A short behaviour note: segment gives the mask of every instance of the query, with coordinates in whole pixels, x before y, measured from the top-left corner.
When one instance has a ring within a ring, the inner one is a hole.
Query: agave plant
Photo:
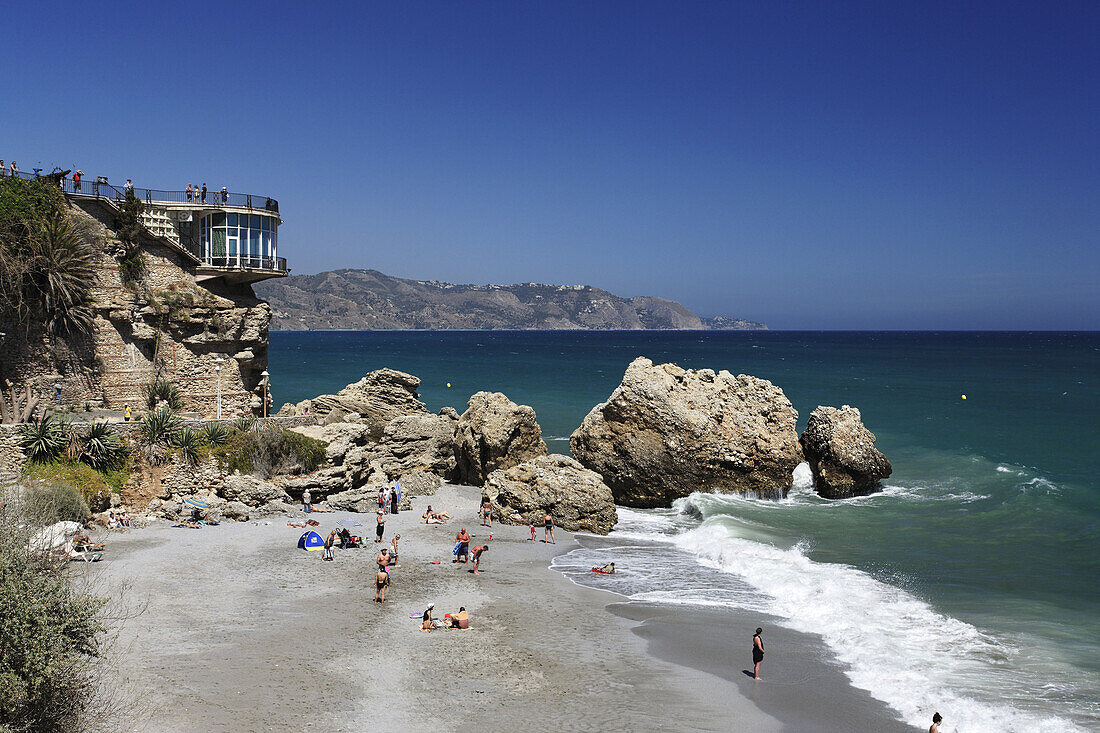
[[[55,418],[51,412],[24,424],[19,428],[18,439],[19,445],[30,462],[47,463],[59,458],[67,448],[70,442],[67,426]]]
[[[96,249],[67,216],[57,213],[45,221],[39,234],[31,239],[30,255],[28,265],[28,284],[41,306],[48,330],[55,335],[85,335],[89,333],[92,320],[92,311],[87,302],[89,293],[96,280]]]
[[[162,407],[143,417],[141,423],[139,431],[143,442],[148,446],[166,446],[171,445],[173,438],[180,431],[181,421],[177,414],[169,407]]]
[[[230,434],[229,428],[225,425],[219,422],[207,422],[200,428],[199,433],[203,441],[211,447],[217,447],[223,445],[228,441]]]
[[[179,410],[182,405],[182,396],[179,388],[176,384],[162,380],[156,379],[144,389],[147,403],[149,408],[154,408],[158,403],[163,402],[167,404],[172,410]]]
[[[242,415],[234,421],[233,429],[240,432],[246,432],[252,430],[257,424],[256,418],[250,415]]]
[[[104,470],[116,465],[126,457],[127,449],[114,429],[105,421],[96,421],[91,424],[79,438],[80,448],[79,460],[97,470]]]
[[[172,439],[172,445],[180,456],[188,463],[192,465],[198,463],[199,451],[202,445],[202,440],[198,432],[189,427],[184,427],[175,433]]]

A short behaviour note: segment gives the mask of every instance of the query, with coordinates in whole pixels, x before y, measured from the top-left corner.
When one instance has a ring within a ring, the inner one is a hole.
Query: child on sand
[[[530,536],[529,541],[536,541],[536,529],[533,523],[530,526]]]

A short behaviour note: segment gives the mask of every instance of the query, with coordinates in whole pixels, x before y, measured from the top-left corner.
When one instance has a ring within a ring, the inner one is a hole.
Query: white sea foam
[[[799,546],[786,550],[737,537],[721,521],[711,522],[676,537],[675,545],[695,554],[701,564],[734,575],[762,594],[760,611],[785,619],[785,624],[798,631],[820,635],[846,669],[852,683],[898,710],[907,722],[925,723],[933,710],[941,710],[960,733],[1036,730],[1057,732],[1082,730],[1066,720],[975,698],[972,693],[958,691],[992,678],[1012,688],[1013,650],[966,623],[939,613],[915,596],[848,566],[813,562]],[[993,699],[1005,697],[994,690]],[[1026,688],[1019,697],[1026,700]]]

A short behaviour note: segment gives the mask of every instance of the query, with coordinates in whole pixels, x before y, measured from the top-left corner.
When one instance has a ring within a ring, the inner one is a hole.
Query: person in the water
[[[941,715],[937,712],[933,714],[932,723],[929,729],[929,733],[940,733],[940,724],[943,719]]]

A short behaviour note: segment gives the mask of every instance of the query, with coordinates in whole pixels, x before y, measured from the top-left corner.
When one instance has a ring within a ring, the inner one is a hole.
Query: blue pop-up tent
[[[308,531],[300,537],[297,548],[309,551],[318,550],[323,550],[325,542],[323,538],[315,531]]]

